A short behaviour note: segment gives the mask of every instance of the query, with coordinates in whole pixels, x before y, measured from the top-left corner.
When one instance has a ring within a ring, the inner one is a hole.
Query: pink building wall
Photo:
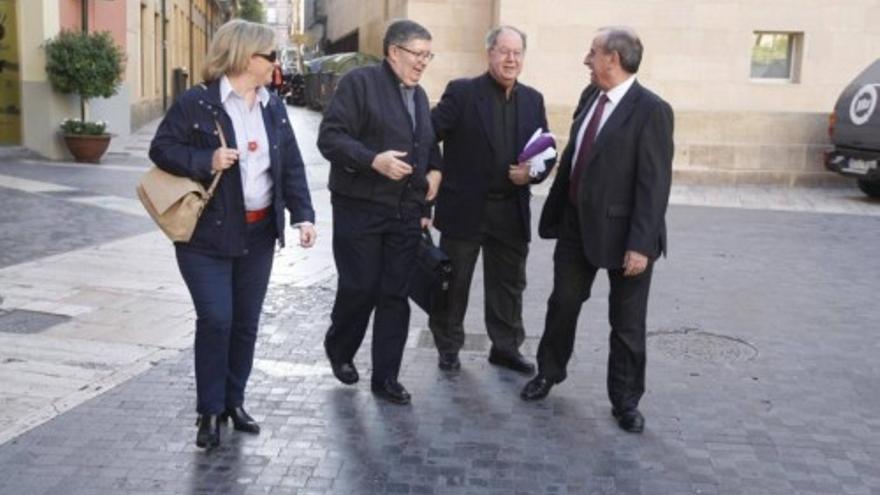
[[[72,30],[81,30],[82,26],[81,19],[81,1],[88,1],[89,31],[109,31],[116,42],[125,50],[126,46],[126,3],[132,0],[59,0],[59,9],[61,29]]]

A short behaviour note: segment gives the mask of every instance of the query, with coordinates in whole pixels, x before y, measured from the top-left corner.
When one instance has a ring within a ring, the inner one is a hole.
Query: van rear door
[[[836,123],[833,129],[832,141],[836,146],[846,148],[863,151],[875,151],[880,154],[880,59],[878,59],[854,79],[847,87],[838,99],[835,107]]]

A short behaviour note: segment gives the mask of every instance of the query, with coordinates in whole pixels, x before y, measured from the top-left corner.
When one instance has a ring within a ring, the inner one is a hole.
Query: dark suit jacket
[[[670,105],[635,81],[600,131],[590,151],[586,166],[580,178],[577,208],[585,256],[590,263],[600,268],[621,268],[625,251],[632,250],[654,259],[666,251],[666,237],[665,216],[671,184],[673,149],[673,112]],[[570,139],[561,157],[559,170],[541,215],[538,234],[543,238],[556,238],[561,217],[568,201],[569,182],[577,133],[592,104],[600,93],[598,88],[591,85],[582,93],[570,132]]]
[[[440,101],[432,111],[432,121],[438,140],[444,143],[443,178],[436,204],[434,225],[444,234],[454,238],[475,239],[480,235],[482,219],[491,176],[491,169],[496,163],[492,137],[493,116],[492,112],[493,80],[487,73],[476,78],[455,80],[449,83]],[[522,150],[528,140],[537,128],[548,129],[542,94],[530,87],[518,82],[516,91],[517,131],[517,153]],[[530,240],[530,197],[529,184],[517,188],[520,217],[526,234],[526,240]],[[556,160],[548,160],[546,172],[531,182],[540,182],[548,175]]]

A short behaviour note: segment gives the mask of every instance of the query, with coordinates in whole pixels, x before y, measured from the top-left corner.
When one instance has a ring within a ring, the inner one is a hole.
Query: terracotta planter
[[[100,159],[106,151],[109,146],[111,134],[95,135],[78,135],[64,134],[64,140],[69,150],[77,162],[90,163],[100,163]]]

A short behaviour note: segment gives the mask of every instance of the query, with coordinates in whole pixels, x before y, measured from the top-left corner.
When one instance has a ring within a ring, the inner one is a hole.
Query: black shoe
[[[325,350],[329,359],[334,376],[341,382],[348,385],[354,384],[359,381],[359,375],[353,363],[354,362],[339,362],[333,359],[325,344]]]
[[[504,367],[522,373],[532,375],[535,371],[535,366],[531,363],[523,356],[518,352],[508,353],[502,353],[497,351],[493,348],[490,352],[488,360],[491,364]]]
[[[454,352],[448,353],[439,353],[438,363],[438,367],[442,370],[447,371],[456,371],[461,368],[461,364],[458,355],[458,353]]]
[[[220,443],[220,433],[219,426],[220,424],[219,415],[199,415],[196,423],[199,427],[197,434],[196,445],[201,448],[210,449],[217,447]]]
[[[641,433],[644,429],[644,425],[645,421],[643,415],[639,412],[637,408],[633,408],[624,410],[612,409],[612,414],[617,421],[619,427],[624,430],[631,433]]]
[[[229,408],[220,416],[220,421],[224,423],[229,419],[231,419],[235,430],[255,434],[260,434],[260,425],[246,412],[242,406],[238,407]]]
[[[528,401],[536,401],[546,397],[554,384],[546,378],[539,374],[525,385],[520,395],[523,400]]]
[[[411,403],[411,396],[407,391],[397,380],[391,379],[387,379],[380,384],[374,383],[371,386],[372,392],[377,396],[385,400],[396,404],[405,405]]]

